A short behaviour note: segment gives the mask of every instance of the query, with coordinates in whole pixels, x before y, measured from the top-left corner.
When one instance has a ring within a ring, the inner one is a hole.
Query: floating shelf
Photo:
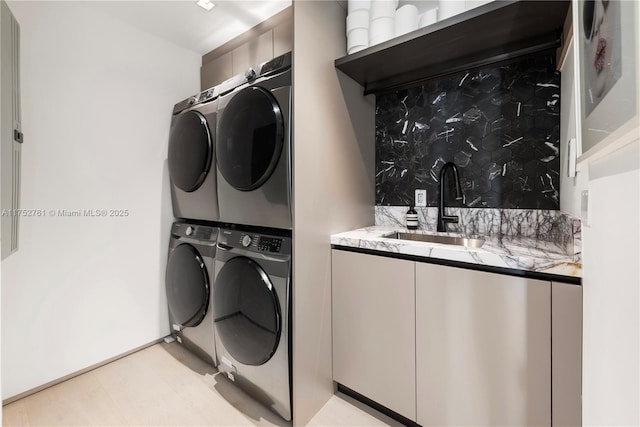
[[[415,85],[433,78],[503,61],[545,49],[560,47],[562,30],[571,1],[503,1],[497,0],[463,13],[336,60],[335,66],[364,87],[365,94],[377,93]]]

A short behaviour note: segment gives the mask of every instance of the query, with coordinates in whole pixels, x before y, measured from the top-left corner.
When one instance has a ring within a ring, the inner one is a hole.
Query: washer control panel
[[[187,237],[194,239],[205,241],[217,241],[218,228],[202,225],[190,224],[177,222],[172,225],[172,235],[176,237]]]
[[[213,87],[211,88],[206,90],[200,93],[199,96],[198,103],[203,103],[208,102],[217,98],[218,96],[218,87]]]
[[[282,238],[267,236],[251,234],[240,233],[239,241],[238,242],[241,246],[245,248],[249,248],[255,250],[259,252],[264,252],[279,253],[282,247]]]
[[[260,70],[260,76],[263,76],[291,67],[291,53],[289,52],[266,62],[261,65]]]
[[[229,248],[237,248],[260,253],[279,255],[291,255],[291,238],[282,236],[260,234],[253,232],[237,230],[221,229],[218,239],[218,243]]]
[[[259,239],[258,246],[258,250],[265,252],[270,252],[279,253],[282,247],[282,239],[263,236]]]

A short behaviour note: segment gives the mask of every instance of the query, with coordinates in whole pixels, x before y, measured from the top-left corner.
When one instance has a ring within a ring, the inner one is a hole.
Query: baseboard
[[[421,427],[420,425],[406,417],[378,403],[355,391],[337,382],[337,390],[342,393],[370,407],[392,419],[408,427]]]
[[[127,356],[163,341],[164,337],[138,347],[126,352],[90,366],[39,386],[3,400],[2,403],[3,406],[9,404],[33,394],[83,374]]]

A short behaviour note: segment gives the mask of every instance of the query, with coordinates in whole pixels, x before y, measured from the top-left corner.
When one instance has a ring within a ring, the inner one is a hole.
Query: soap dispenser
[[[419,224],[417,211],[416,211],[412,205],[406,213],[406,228],[409,229],[413,229],[411,230],[417,229]]]

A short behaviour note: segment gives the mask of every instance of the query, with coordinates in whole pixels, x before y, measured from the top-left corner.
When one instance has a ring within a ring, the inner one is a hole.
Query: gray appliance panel
[[[213,286],[216,250],[216,244],[218,233],[218,228],[181,222],[175,222],[172,226],[171,236],[169,246],[169,256],[174,248],[183,243],[187,243],[197,249],[203,259],[209,277],[210,293],[209,305],[204,318],[200,324],[194,327],[188,327],[178,330],[175,326],[170,312],[169,317],[171,334],[188,349],[214,366],[216,366],[215,329],[213,323]],[[186,236],[188,227],[193,229],[190,236]],[[206,239],[195,236],[210,235]]]
[[[211,137],[212,151],[212,159],[210,169],[204,181],[200,187],[192,192],[186,192],[171,183],[171,197],[174,217],[184,219],[192,219],[212,221],[219,221],[219,215],[217,189],[217,180],[215,146],[215,139],[217,120],[217,115],[218,99],[202,104],[195,105],[194,107],[183,110],[180,114],[183,114],[189,111],[199,111],[206,119],[208,124]]]
[[[287,420],[292,419],[290,382],[291,366],[291,361],[289,357],[290,343],[290,322],[291,281],[290,277],[291,265],[290,255],[285,259],[273,260],[269,261],[261,257],[262,253],[248,251],[244,248],[233,247],[226,250],[218,250],[215,262],[215,277],[227,261],[238,256],[248,257],[260,265],[267,274],[276,292],[281,312],[282,324],[280,339],[277,349],[271,358],[264,364],[257,366],[250,366],[239,363],[228,353],[217,335],[216,344],[218,370],[259,401]],[[240,231],[220,230],[220,236],[226,236],[234,241]],[[289,241],[284,245],[290,247],[290,238],[279,237]],[[220,241],[230,243],[223,237]]]
[[[291,184],[291,92],[291,69],[272,77],[256,80],[253,86],[259,86],[269,90],[279,104],[282,113],[284,124],[284,140],[281,154],[276,167],[266,182],[259,187],[251,191],[241,191],[236,189],[228,183],[218,170],[218,193],[220,220],[222,222],[286,229],[292,229]],[[224,107],[237,92],[249,86],[245,84],[230,93],[219,98],[219,115],[224,114]]]

